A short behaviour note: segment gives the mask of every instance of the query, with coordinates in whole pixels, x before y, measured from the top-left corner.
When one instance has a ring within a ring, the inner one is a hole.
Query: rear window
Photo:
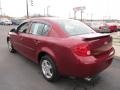
[[[93,30],[88,26],[81,22],[77,20],[68,19],[66,20],[56,20],[57,23],[63,28],[65,32],[67,32],[70,36],[79,35],[92,33],[96,32]]]

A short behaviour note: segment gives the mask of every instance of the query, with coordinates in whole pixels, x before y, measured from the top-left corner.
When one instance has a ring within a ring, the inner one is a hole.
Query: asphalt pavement
[[[11,27],[12,28],[15,26],[0,26],[0,90],[120,90],[120,60],[114,59],[112,65],[104,71],[97,76],[93,81],[90,82],[80,79],[62,78],[58,81],[54,83],[51,83],[45,80],[42,75],[40,71],[39,65],[36,64],[26,58],[18,53],[14,54],[9,53],[7,46],[6,39],[7,34]]]

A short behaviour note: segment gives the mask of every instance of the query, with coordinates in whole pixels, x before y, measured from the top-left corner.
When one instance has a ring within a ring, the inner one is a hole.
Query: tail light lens
[[[91,52],[89,47],[88,44],[83,44],[76,46],[73,48],[73,52],[79,56],[87,56],[91,55]]]
[[[99,28],[100,29],[102,29],[101,25]]]
[[[117,29],[117,26],[113,25],[114,26],[110,26],[109,29],[113,30]]]

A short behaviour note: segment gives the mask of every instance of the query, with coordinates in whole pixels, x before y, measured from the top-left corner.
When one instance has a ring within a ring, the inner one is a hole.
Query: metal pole
[[[82,22],[82,18],[83,10],[81,10],[81,20]]]
[[[44,17],[45,15],[45,7],[44,9]]]
[[[2,15],[2,11],[1,0],[0,1],[0,7],[1,17]]]
[[[29,18],[29,11],[28,4],[28,0],[26,0],[26,8],[27,14],[27,18]]]
[[[91,14],[91,21],[92,23],[93,15],[93,14]]]
[[[49,10],[50,6],[48,4],[47,9],[47,16],[49,16]]]
[[[76,12],[78,11],[74,11],[74,19],[76,19]]]

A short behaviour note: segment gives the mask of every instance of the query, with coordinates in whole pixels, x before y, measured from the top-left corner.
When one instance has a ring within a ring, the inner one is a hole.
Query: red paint
[[[112,39],[109,35],[105,35],[99,34],[95,32],[90,34],[79,35],[75,36],[69,36],[58,24],[54,22],[54,20],[47,18],[41,18],[43,19],[37,18],[39,19],[32,19],[30,20],[31,22],[34,21],[40,22],[41,21],[48,24],[52,27],[49,31],[48,35],[47,36],[31,35],[33,34],[19,33],[9,32],[9,35],[8,35],[15,49],[22,54],[31,60],[37,63],[39,63],[38,55],[42,52],[45,52],[51,56],[56,64],[57,67],[60,74],[63,75],[81,77],[89,77],[93,76],[97,74],[105,69],[111,64],[114,53],[114,50],[111,43],[112,43]],[[88,52],[89,50],[89,54]]]
[[[106,23],[106,25],[110,31],[111,32],[116,32],[117,30],[117,25],[116,25],[113,23]]]

